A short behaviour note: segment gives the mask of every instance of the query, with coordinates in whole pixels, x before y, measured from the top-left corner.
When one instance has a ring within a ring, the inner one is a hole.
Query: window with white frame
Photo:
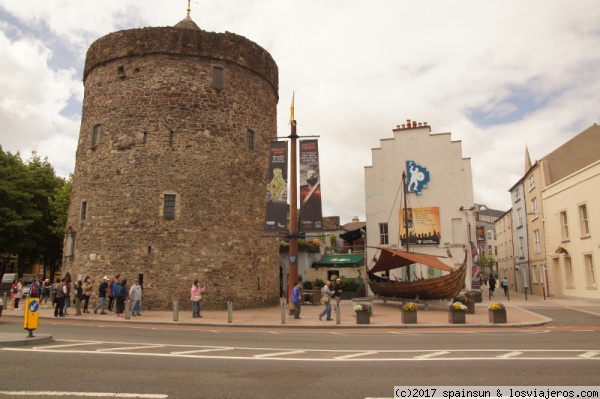
[[[538,206],[537,199],[535,196],[531,201],[531,209],[532,219],[534,219],[538,217],[537,212],[538,214]]]
[[[587,204],[582,204],[577,208],[579,208],[579,212],[580,226],[581,237],[590,237],[589,221],[588,217]]]
[[[533,265],[532,268],[532,275],[531,273],[532,279],[532,283],[538,283],[538,274],[537,276],[538,267],[537,265]]]
[[[389,245],[388,225],[387,223],[381,223],[379,224],[380,238],[380,245]]]
[[[573,271],[572,264],[570,256],[565,256],[564,258],[565,272],[565,278],[566,286],[573,288],[574,287],[573,278]]]
[[[540,253],[541,251],[540,234],[539,230],[535,230],[534,233],[534,252],[536,253]]]
[[[566,210],[560,212],[560,216],[561,236],[561,240],[564,241],[568,241],[569,239],[568,219]]]
[[[596,274],[594,266],[592,254],[584,254],[584,262],[585,270],[586,286],[589,288],[595,288],[597,285]]]
[[[523,219],[522,215],[521,208],[518,208],[517,211],[517,226],[519,227],[523,225]]]
[[[539,280],[542,284],[545,280],[544,275],[544,270],[545,266],[544,265],[540,265],[539,270]]]
[[[487,230],[487,238],[488,240],[492,240],[492,230]]]
[[[535,179],[533,175],[532,174],[529,178],[529,188],[530,190],[534,188],[535,188]]]
[[[520,258],[524,258],[524,239],[523,237],[519,237],[519,241],[518,256]]]

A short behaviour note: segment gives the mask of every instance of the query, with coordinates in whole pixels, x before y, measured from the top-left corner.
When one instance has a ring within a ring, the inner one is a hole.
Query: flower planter
[[[368,312],[356,312],[356,318],[357,324],[370,324],[370,316]]]
[[[448,318],[450,323],[453,324],[465,324],[466,322],[466,312],[458,311],[454,312],[450,311],[448,313]]]
[[[467,314],[475,314],[475,303],[473,302],[471,303],[466,303],[465,306],[467,306]]]
[[[401,320],[403,324],[417,324],[417,312],[415,311],[401,311]]]
[[[489,322],[492,323],[507,323],[507,320],[506,309],[502,309],[504,310],[489,310]]]

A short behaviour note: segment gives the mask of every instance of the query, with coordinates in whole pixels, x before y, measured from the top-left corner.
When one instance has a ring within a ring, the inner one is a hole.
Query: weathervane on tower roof
[[[191,7],[190,4],[191,0],[188,0],[187,15],[189,16],[191,11]]]

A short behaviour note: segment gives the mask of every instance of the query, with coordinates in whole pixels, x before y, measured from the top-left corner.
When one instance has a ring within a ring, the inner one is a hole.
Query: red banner
[[[266,187],[267,191],[266,216],[265,231],[270,231],[275,232],[288,230],[287,225],[287,212],[288,206],[287,202],[288,166],[288,145],[287,141],[278,141],[270,143],[269,170],[268,182]]]
[[[321,192],[319,168],[318,140],[302,140],[300,143],[300,191],[300,213],[299,232],[322,230],[322,213]]]

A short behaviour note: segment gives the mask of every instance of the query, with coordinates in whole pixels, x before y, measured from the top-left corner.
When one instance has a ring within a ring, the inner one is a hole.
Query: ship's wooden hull
[[[465,279],[466,269],[466,260],[458,269],[445,276],[408,282],[398,281],[375,281],[371,279],[367,281],[370,289],[376,296],[411,299],[428,300],[436,300],[451,299],[458,295],[463,287]]]

